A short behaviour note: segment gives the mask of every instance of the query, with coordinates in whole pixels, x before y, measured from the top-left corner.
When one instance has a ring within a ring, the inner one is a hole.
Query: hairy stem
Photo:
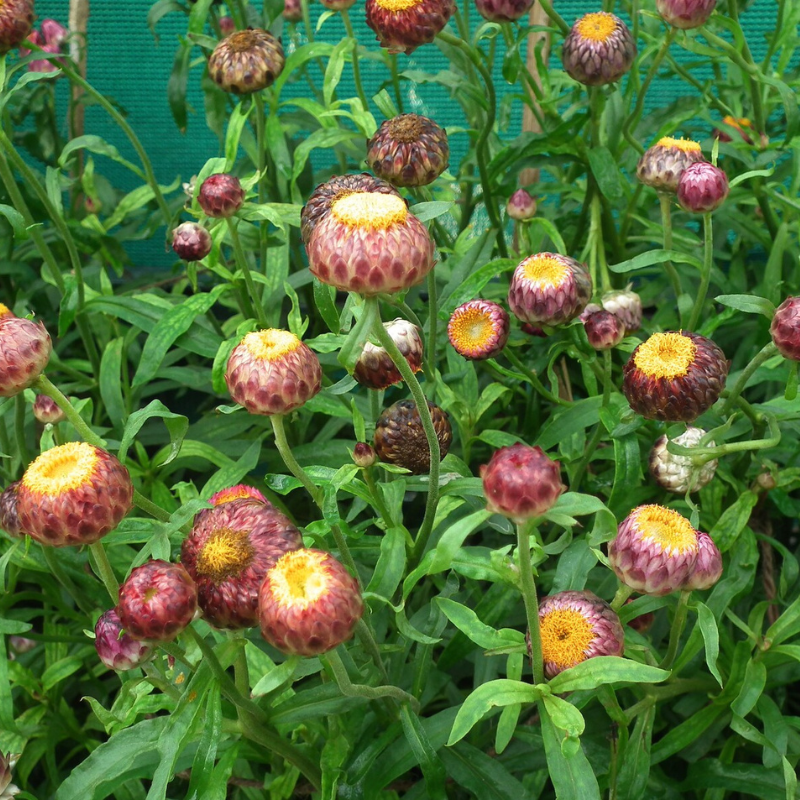
[[[544,673],[540,627],[539,623],[538,602],[530,554],[530,535],[532,526],[530,522],[517,524],[518,550],[521,588],[530,638],[530,655],[534,684],[544,684]]]

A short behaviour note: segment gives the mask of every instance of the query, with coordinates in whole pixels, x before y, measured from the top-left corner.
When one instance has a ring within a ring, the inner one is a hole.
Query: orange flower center
[[[670,379],[685,376],[696,355],[696,345],[690,338],[680,333],[672,332],[668,333],[655,333],[638,347],[634,359],[635,367],[649,377]]]
[[[5,304],[0,303],[0,319],[7,316],[13,316],[13,314],[9,308]],[[0,0],[0,7],[2,7],[2,0]]]
[[[328,575],[324,565],[326,558],[325,553],[302,549],[284,554],[269,573],[272,594],[279,604],[304,609],[324,596],[328,589]]]
[[[697,549],[697,533],[688,520],[675,511],[656,505],[645,505],[635,511],[635,524],[640,533],[643,540],[657,543],[667,555],[679,555]]]
[[[524,277],[533,283],[538,289],[556,288],[560,286],[568,279],[571,272],[570,266],[554,255],[544,253],[531,256],[522,261]]]
[[[370,230],[385,230],[396,225],[406,223],[408,212],[405,202],[398,196],[380,193],[364,192],[355,192],[336,199],[331,206],[331,213],[336,220],[345,225]]]
[[[89,483],[94,474],[99,460],[97,448],[85,442],[72,442],[51,449],[40,455],[27,469],[22,480],[24,486],[34,492],[44,495],[58,495]]]
[[[606,42],[614,32],[617,26],[616,18],[611,14],[604,12],[589,13],[583,17],[576,23],[575,28],[577,32],[581,37],[598,42]]]
[[[723,119],[723,123],[736,128],[740,129],[744,127],[752,127],[752,124],[749,118],[735,118],[727,114]]]
[[[543,658],[545,662],[552,662],[562,669],[570,667],[585,660],[587,651],[595,636],[592,625],[581,612],[573,609],[566,608],[552,610],[540,617],[540,629]]]
[[[376,5],[381,9],[392,12],[401,12],[409,10],[422,3],[424,0],[376,0]]]
[[[489,344],[496,333],[489,313],[479,308],[468,307],[453,317],[449,331],[454,346],[458,349],[470,350],[474,348],[481,348]]]
[[[210,578],[216,585],[241,573],[251,562],[254,556],[254,549],[249,540],[248,532],[223,528],[213,532],[200,551],[197,560],[197,571],[200,575]]]
[[[292,333],[278,329],[267,329],[247,334],[242,341],[241,344],[253,357],[271,362],[278,360],[300,347],[301,341]]]
[[[657,141],[657,146],[677,149],[683,152],[701,152],[700,144],[692,140],[684,139],[677,139],[670,137],[663,137]]]

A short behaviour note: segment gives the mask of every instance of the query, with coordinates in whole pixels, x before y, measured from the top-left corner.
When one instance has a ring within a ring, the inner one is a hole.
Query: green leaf
[[[445,767],[431,744],[418,716],[404,702],[400,709],[400,719],[406,740],[422,771],[426,788],[426,796],[432,800],[447,800],[447,793],[445,789],[446,773]]]
[[[11,226],[14,234],[14,238],[18,241],[23,241],[30,237],[23,217],[16,209],[8,205],[0,204],[0,214],[6,218]]]
[[[222,723],[223,719],[219,686],[215,683],[207,694],[204,723],[194,760],[192,764],[190,782],[186,795],[185,800],[205,800],[208,787],[213,775],[218,745],[222,736]]]
[[[257,467],[260,459],[262,439],[260,438],[252,442],[244,453],[235,463],[227,464],[218,470],[205,484],[201,492],[201,498],[207,499],[220,490],[238,484]]]
[[[159,418],[163,419],[170,436],[170,451],[166,458],[159,466],[163,466],[174,460],[180,451],[182,443],[188,429],[188,418],[170,411],[160,400],[154,400],[145,407],[131,414],[125,426],[118,453],[118,459],[124,463],[130,446],[134,439],[141,429],[145,422],[152,418]]]
[[[32,629],[32,624],[17,620],[0,618],[0,635],[21,635]]]
[[[680,724],[669,729],[667,733],[653,746],[651,764],[658,764],[687,747],[704,733],[726,709],[720,705],[710,705],[700,710]]]
[[[83,663],[82,659],[74,656],[69,656],[56,661],[47,668],[42,675],[42,683],[43,687],[46,691],[51,689],[59,683],[83,667]]]
[[[478,296],[488,283],[502,274],[517,267],[518,261],[511,259],[496,259],[481,267],[465,278],[440,304],[440,315],[449,316],[457,306]]]
[[[679,796],[697,795],[704,789],[718,789],[724,792],[724,797],[753,797],[759,800],[794,800],[786,797],[784,779],[779,770],[767,768],[759,764],[734,763],[730,764],[709,757],[705,757],[690,765],[687,776],[684,782],[673,787]]]
[[[543,449],[547,450],[566,440],[574,434],[598,422],[602,397],[596,396],[577,401],[571,406],[552,415],[542,427],[535,443]]]
[[[643,800],[647,797],[646,793],[650,771],[650,755],[652,743],[653,725],[656,712],[656,705],[651,705],[637,716],[635,726],[624,750],[619,753],[619,762],[620,766],[617,782],[618,800]]]
[[[122,378],[121,373],[124,338],[118,337],[107,344],[103,352],[99,374],[99,388],[105,409],[115,428],[122,429],[126,411],[122,391]]]
[[[429,201],[412,205],[409,210],[415,216],[422,222],[427,222],[449,212],[455,204],[454,201]]]
[[[755,313],[762,314],[771,320],[774,315],[776,308],[770,301],[765,298],[752,295],[720,295],[715,297],[715,301],[721,304],[746,313]]]
[[[329,57],[325,73],[323,85],[323,90],[324,102],[326,106],[331,106],[332,98],[341,78],[345,62],[345,56],[349,54],[353,47],[354,41],[348,37],[344,37],[334,47]]]
[[[404,574],[406,565],[406,539],[407,531],[402,527],[396,526],[387,529],[381,540],[380,547],[380,555],[366,591],[374,593],[388,599],[392,598]]]
[[[315,305],[327,327],[333,333],[337,335],[340,331],[339,315],[336,309],[335,302],[335,288],[322,283],[315,277],[313,281],[313,292]]]
[[[176,51],[172,69],[169,78],[167,86],[167,95],[170,109],[178,130],[182,133],[186,133],[187,123],[187,92],[190,61],[193,45],[190,41],[181,38],[179,46]]]
[[[611,271],[617,273],[625,273],[638,270],[668,261],[690,264],[699,270],[703,267],[701,261],[696,257],[677,251],[660,249],[656,249],[641,254],[633,258],[617,264],[608,266]]]
[[[475,612],[463,605],[445,597],[437,597],[435,601],[450,621],[470,639],[484,649],[489,650],[497,649],[515,645],[524,644],[525,638],[522,632],[512,629],[506,628],[498,630],[481,622]]]
[[[752,711],[765,689],[767,678],[767,670],[763,661],[750,660],[747,664],[744,680],[740,692],[731,705],[731,710],[743,718]]]
[[[705,644],[705,648],[706,662],[711,673],[720,685],[723,685],[722,679],[717,666],[717,661],[719,653],[719,634],[716,619],[710,609],[704,603],[697,601],[698,621]]]
[[[433,553],[428,574],[433,574],[444,571],[449,568],[455,555],[462,546],[466,538],[481,526],[491,515],[488,511],[482,509],[460,519],[447,528],[440,538]]]
[[[588,159],[591,170],[596,180],[601,193],[611,202],[621,200],[623,196],[622,183],[617,161],[606,146],[599,146],[588,151]]]
[[[472,797],[482,800],[533,800],[533,795],[508,770],[499,759],[491,757],[482,751],[462,740],[451,748],[442,749],[441,756],[448,773],[455,782],[470,792]]]
[[[751,513],[758,500],[758,495],[754,492],[747,490],[742,493],[732,505],[725,510],[709,532],[712,539],[722,553],[726,552],[734,545],[749,521]]]
[[[617,682],[646,683],[656,683],[666,680],[670,675],[669,671],[646,665],[616,656],[598,656],[584,661],[556,675],[549,683],[551,691],[555,694],[561,694],[572,691],[594,689],[602,685]]]
[[[363,307],[361,315],[349,333],[337,357],[338,362],[352,374],[356,362],[359,357],[377,319],[377,308],[375,304],[369,303]]]
[[[544,217],[535,217],[527,224],[542,227],[553,243],[558,253],[562,255],[567,255],[567,248],[561,235],[553,222]]]
[[[71,139],[61,151],[58,162],[60,167],[64,168],[67,164],[71,154],[81,149],[86,149],[93,153],[104,156],[125,167],[138,176],[141,180],[145,180],[145,176],[140,168],[123,158],[117,149],[98,136],[88,134]]]
[[[608,502],[609,509],[617,518],[621,518],[630,507],[630,498],[631,492],[638,488],[643,480],[639,442],[637,434],[633,432],[624,436],[613,438],[614,453],[614,482]]]
[[[755,177],[769,177],[773,175],[774,171],[774,166],[766,169],[761,169],[751,170],[736,176],[730,180],[729,185],[731,189],[749,179]]]

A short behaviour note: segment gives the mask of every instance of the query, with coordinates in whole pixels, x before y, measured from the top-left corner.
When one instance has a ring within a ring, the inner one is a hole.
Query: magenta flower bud
[[[517,221],[527,221],[535,217],[537,209],[537,204],[535,199],[524,189],[518,189],[512,194],[507,203],[506,210],[509,217]]]
[[[17,46],[26,39],[31,32],[35,16],[33,0],[4,0],[0,5],[0,56]]]
[[[182,565],[154,559],[134,569],[121,588],[117,610],[120,622],[132,638],[170,642],[193,620],[197,607],[197,587],[187,571]]]
[[[561,482],[559,462],[551,460],[541,448],[519,443],[496,450],[488,463],[479,468],[487,503],[487,510],[507,517],[517,523],[540,516],[552,507],[566,488]]]
[[[603,295],[601,301],[603,309],[615,315],[623,322],[625,329],[625,334],[628,335],[640,329],[643,313],[642,304],[639,295],[629,290],[613,290]]]
[[[355,446],[353,453],[353,460],[356,465],[361,468],[367,468],[373,466],[377,461],[377,455],[374,449],[366,442],[358,442]]]
[[[354,368],[353,376],[360,384],[373,389],[385,389],[402,381],[402,376],[385,349],[370,342],[366,342]],[[423,342],[419,330],[413,323],[398,317],[394,321],[383,323],[387,332],[415,374],[421,369],[423,357]]]
[[[59,407],[53,399],[46,395],[37,395],[33,408],[34,417],[42,424],[58,424],[66,419],[64,413]]]
[[[716,0],[656,0],[656,10],[669,25],[681,29],[690,29],[698,27],[704,24],[714,11]]]
[[[482,300],[474,300],[457,307],[450,318],[448,325],[448,338],[451,344],[458,353],[469,360],[483,360],[496,357],[505,347],[510,331],[510,323],[508,314],[498,303]]]
[[[639,181],[646,185],[661,191],[673,193],[677,191],[680,178],[686,168],[692,164],[705,161],[699,144],[695,141],[665,137],[660,139],[641,156],[637,165],[636,173]]]
[[[9,637],[9,644],[12,651],[19,656],[29,652],[37,646],[37,641],[21,636],[13,635]]]
[[[208,231],[200,225],[194,222],[184,222],[174,229],[172,237],[172,248],[178,257],[186,261],[200,261],[210,253],[212,248],[212,238]]]
[[[524,259],[517,267],[512,277],[507,301],[512,312],[520,321],[551,326],[562,325],[579,316],[587,304],[592,294],[592,280],[584,266],[574,259],[552,253],[538,253]]]
[[[17,504],[18,504],[17,492],[21,481],[15,481],[8,486],[0,495],[0,527],[13,537],[21,537],[23,534],[19,517]]]
[[[684,210],[695,213],[710,213],[717,209],[723,204],[729,193],[729,182],[724,171],[706,162],[698,162],[687,167],[682,174],[679,181],[677,192],[678,201]]]
[[[770,329],[772,339],[779,352],[787,359],[800,362],[800,296],[787,297],[777,309],[773,317]]]
[[[410,54],[420,45],[432,42],[438,33],[443,30],[454,10],[454,0],[366,0],[366,23],[374,31],[381,46],[387,48],[390,53],[401,53]]]
[[[55,20],[49,18],[42,21],[40,29],[46,44],[61,46],[68,36],[68,30]]]
[[[219,19],[220,32],[224,38],[235,32],[236,28],[234,21],[230,16],[224,16]],[[299,0],[294,0],[299,11],[300,9],[300,5]],[[300,12],[300,18],[302,18],[302,12]],[[285,10],[284,12],[284,17],[286,17]]]
[[[616,538],[609,544],[608,551],[609,564],[622,582],[630,588],[641,593],[656,596],[661,596],[686,588],[695,569],[700,550],[699,535],[686,518],[674,511],[657,505],[642,505],[633,510],[619,526]]]
[[[696,466],[690,457],[670,453],[667,449],[669,441],[666,435],[662,435],[655,443],[650,453],[649,462],[649,470],[655,481],[663,488],[671,492],[681,494],[698,491],[708,484],[714,477],[718,464],[717,460],[707,462],[701,466]],[[685,432],[673,440],[678,445],[691,448],[697,446],[706,432],[700,428],[688,426]],[[714,446],[714,442],[709,442],[707,446]]]
[[[716,545],[708,534],[698,531],[698,554],[695,566],[687,582],[683,587],[684,590],[707,590],[717,583],[723,573],[722,556]]]
[[[9,397],[17,395],[35,382],[48,364],[52,348],[50,336],[42,323],[36,323],[30,320],[9,315],[0,316],[0,397]]]
[[[479,13],[488,21],[501,23],[517,21],[523,17],[529,12],[533,5],[534,0],[476,0],[476,7]]]
[[[545,676],[549,679],[566,670],[590,658],[601,656],[622,656],[624,644],[624,631],[617,615],[610,605],[589,591],[565,591],[544,598],[539,607],[538,615]],[[531,649],[529,630],[526,637],[529,653]]]
[[[233,216],[243,205],[245,198],[245,194],[238,177],[224,173],[216,173],[206,178],[200,188],[197,199],[201,208],[206,215],[213,218],[225,218]]]
[[[613,314],[603,309],[590,314],[583,321],[589,343],[594,349],[599,350],[611,349],[620,343],[625,335],[625,327],[623,322]]]
[[[250,28],[233,33],[218,43],[208,61],[209,76],[224,91],[239,95],[258,92],[270,86],[281,73],[285,64],[283,48],[280,42],[267,30]]]
[[[562,62],[565,70],[573,79],[587,86],[600,86],[617,81],[629,70],[637,52],[636,45],[630,32],[624,22],[612,14],[604,12],[597,12],[584,15],[574,24],[563,45]]]
[[[98,620],[95,626],[95,648],[100,659],[108,668],[117,671],[126,671],[137,667],[151,658],[154,651],[154,645],[141,641],[135,640],[125,631],[115,610],[111,609],[105,612]]]
[[[320,0],[320,2],[326,9],[334,11],[340,11],[350,9],[354,4],[356,0]]]

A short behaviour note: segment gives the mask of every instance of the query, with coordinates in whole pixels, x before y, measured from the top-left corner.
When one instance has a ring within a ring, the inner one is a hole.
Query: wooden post
[[[542,52],[543,61],[547,63],[550,47],[550,38],[547,33],[535,32],[529,35],[527,45],[527,66],[537,85],[542,86],[536,63],[535,50],[538,44],[544,39],[545,43]],[[523,118],[522,131],[540,132],[541,128],[538,121],[529,107],[525,105],[523,109]],[[529,15],[529,24],[543,26],[549,24],[549,19],[538,3],[534,3]],[[539,181],[539,169],[527,168],[520,173],[519,180],[520,186],[526,186]],[[534,95],[529,89],[530,96],[533,102],[536,102]]]
[[[70,0],[68,26],[71,34],[70,45],[70,57],[76,66],[78,72],[85,80],[87,72],[87,29],[89,14],[89,0]],[[84,129],[84,105],[79,102],[83,92],[80,87],[73,85],[71,92],[71,102],[69,112],[69,133],[71,139],[83,135]]]

